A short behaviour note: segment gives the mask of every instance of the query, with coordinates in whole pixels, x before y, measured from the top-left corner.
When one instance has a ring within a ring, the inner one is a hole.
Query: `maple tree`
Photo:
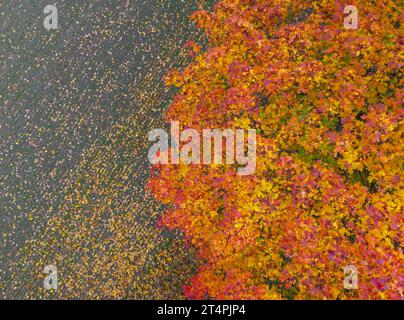
[[[179,121],[183,128],[253,128],[257,130],[257,166],[254,176],[237,176],[235,165],[154,165],[149,186],[159,200],[171,206],[159,223],[163,226],[183,231],[187,240],[197,249],[200,267],[184,290],[188,298],[243,299],[388,299],[403,298],[402,208],[403,198],[402,157],[403,84],[402,75],[402,1],[352,1],[359,11],[359,28],[355,30],[343,28],[345,1],[223,0],[215,5],[213,12],[201,10],[193,14],[192,18],[208,37],[208,49],[201,51],[201,46],[189,44],[188,48],[196,59],[184,69],[171,72],[165,83],[179,87],[179,92],[167,112],[167,121]],[[344,290],[344,266],[353,265],[358,269],[359,290]]]

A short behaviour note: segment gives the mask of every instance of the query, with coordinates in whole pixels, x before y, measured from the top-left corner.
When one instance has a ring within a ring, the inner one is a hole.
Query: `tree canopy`
[[[179,87],[179,92],[167,112],[167,121],[179,121],[183,128],[253,128],[257,130],[257,166],[254,176],[237,176],[235,165],[156,165],[149,186],[159,200],[171,206],[159,223],[163,226],[183,231],[189,243],[196,247],[200,266],[184,291],[189,298],[242,299],[293,299],[402,298],[403,271],[402,236],[403,211],[402,142],[403,98],[402,81],[402,1],[351,1],[358,9],[359,29],[344,29],[344,1],[256,0],[222,0],[217,3],[212,12],[200,10],[191,17],[205,32],[209,40],[206,50],[193,43],[188,46],[196,59],[184,69],[172,71],[165,83]],[[344,290],[344,267],[353,265],[357,268],[359,290]]]

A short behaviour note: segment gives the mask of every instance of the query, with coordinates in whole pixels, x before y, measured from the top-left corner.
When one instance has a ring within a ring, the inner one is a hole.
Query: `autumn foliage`
[[[195,60],[184,70],[173,71],[167,79],[167,84],[179,87],[179,92],[168,111],[167,120],[179,121],[184,128],[253,128],[257,130],[257,166],[254,176],[237,176],[235,165],[163,165],[155,167],[150,186],[157,198],[171,207],[160,221],[162,226],[183,231],[186,238],[197,250],[200,267],[184,291],[189,298],[240,299],[399,299],[403,297],[403,161],[402,17],[402,1],[350,1],[358,8],[359,26],[358,30],[344,29],[344,1],[222,0],[215,5],[213,12],[197,11],[192,18],[208,37],[208,48],[197,53],[201,47],[194,45]],[[344,290],[344,268],[353,264],[358,270],[359,290]]]

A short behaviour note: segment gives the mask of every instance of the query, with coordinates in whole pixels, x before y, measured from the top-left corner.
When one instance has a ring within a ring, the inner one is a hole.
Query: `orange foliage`
[[[403,86],[402,73],[402,2],[392,0],[352,1],[359,11],[359,28],[353,31],[343,27],[345,1],[221,0],[212,12],[198,11],[192,17],[199,27],[204,28],[209,39],[208,49],[196,56],[195,61],[183,70],[173,72],[167,79],[167,84],[179,87],[180,91],[168,112],[167,120],[179,121],[184,128],[252,128],[257,130],[257,167],[254,176],[238,176],[234,165],[198,166],[185,164],[158,166],[149,186],[161,202],[172,205],[161,221],[162,226],[180,229],[197,249],[201,266],[184,291],[189,298],[242,299],[297,299],[402,298],[403,281],[402,224],[403,183],[402,156]],[[353,264],[358,270],[359,290],[344,290],[344,268]]]

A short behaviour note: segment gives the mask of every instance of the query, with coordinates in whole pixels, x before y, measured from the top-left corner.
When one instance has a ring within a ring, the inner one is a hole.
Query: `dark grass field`
[[[181,288],[193,271],[192,252],[185,247],[179,234],[156,228],[155,224],[164,209],[145,190],[149,172],[147,135],[150,130],[164,126],[163,115],[175,92],[164,87],[162,77],[172,68],[186,65],[188,59],[181,48],[187,40],[203,38],[187,17],[198,7],[194,1],[186,0],[77,1],[63,0],[54,1],[59,14],[59,29],[47,31],[43,26],[45,1],[0,0],[0,294],[0,298],[181,298]],[[57,265],[59,274],[59,290],[45,291],[42,284],[44,267],[49,264]]]

